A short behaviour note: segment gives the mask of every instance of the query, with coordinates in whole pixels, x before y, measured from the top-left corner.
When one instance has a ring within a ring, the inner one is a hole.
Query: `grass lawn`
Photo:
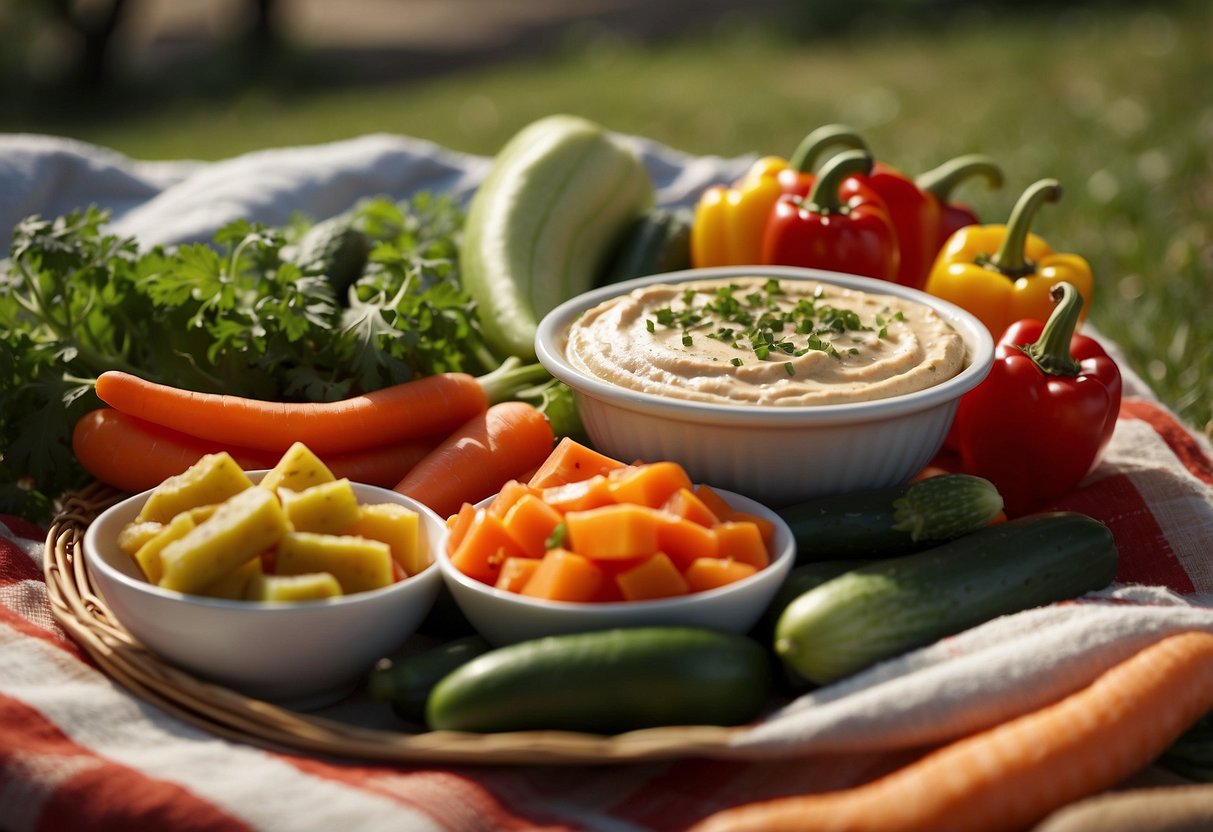
[[[1122,347],[1131,364],[1188,422],[1208,432],[1213,424],[1213,98],[1213,5],[1193,0],[1169,4],[1093,4],[1065,11],[996,12],[898,32],[866,28],[846,36],[806,39],[739,24],[674,43],[643,45],[585,32],[554,53],[517,62],[374,85],[322,84],[343,71],[291,57],[288,68],[264,83],[232,85],[221,74],[170,90],[129,83],[95,105],[52,116],[45,108],[13,106],[0,115],[0,129],[58,133],[96,142],[138,158],[219,158],[263,147],[337,140],[369,132],[407,133],[467,152],[491,154],[516,130],[535,118],[558,111],[579,113],[621,132],[641,134],[694,154],[790,153],[803,134],[824,123],[843,121],[859,129],[881,159],[914,174],[962,153],[982,151],[1001,163],[1008,182],[996,193],[976,184],[959,193],[989,221],[1003,222],[1020,191],[1042,177],[1057,177],[1066,197],[1040,211],[1034,229],[1057,249],[1080,254],[1091,262],[1098,282],[1091,320]]]

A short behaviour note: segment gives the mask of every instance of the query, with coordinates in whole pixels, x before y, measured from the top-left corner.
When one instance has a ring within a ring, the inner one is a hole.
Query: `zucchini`
[[[1074,512],[1055,512],[1029,516],[988,527],[930,550],[862,565],[801,595],[786,608],[776,626],[774,649],[788,668],[815,683],[824,684],[1004,614],[1072,598],[1107,586],[1115,577],[1119,555],[1109,528],[1094,519]]]
[[[691,268],[690,241],[693,213],[686,209],[670,209],[657,207],[633,223],[610,258],[597,282],[601,285],[620,282],[639,277],[683,270]]]
[[[492,646],[480,635],[468,635],[399,659],[383,658],[375,665],[367,679],[367,691],[373,700],[388,703],[397,715],[411,722],[424,723],[426,703],[433,688],[440,680],[460,666],[489,651]]]
[[[504,145],[469,203],[460,253],[462,283],[476,303],[486,342],[503,356],[534,357],[534,333],[539,319],[559,303],[592,288],[609,255],[632,223],[652,209],[656,190],[645,166],[632,151],[598,124],[568,114],[544,117],[524,128]]]
[[[694,627],[660,626],[615,629],[545,637],[497,648],[456,669],[433,689],[425,715],[431,729],[485,732],[552,729],[609,734],[655,726],[693,724],[738,725],[754,719],[765,706],[772,686],[770,653],[757,642],[744,636]]]
[[[965,474],[944,474],[904,485],[818,498],[778,509],[778,513],[789,525],[796,540],[798,562],[831,559],[894,557],[925,549],[970,533],[988,524],[1003,508],[1002,498],[993,484],[985,479]]]

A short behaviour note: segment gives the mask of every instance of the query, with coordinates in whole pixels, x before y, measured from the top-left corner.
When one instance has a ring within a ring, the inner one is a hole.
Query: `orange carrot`
[[[455,513],[464,502],[475,503],[494,494],[511,479],[519,479],[522,474],[538,465],[552,450],[554,435],[547,418],[532,405],[518,401],[506,401],[494,405],[472,417],[455,430],[396,484],[395,490],[420,501],[443,517]]]
[[[272,467],[277,460],[273,454],[216,443],[171,430],[111,408],[100,408],[87,413],[78,420],[73,430],[72,443],[73,450],[82,467],[96,479],[122,491],[137,493],[156,486],[169,477],[183,472],[205,455],[226,450],[243,469],[250,470]]]
[[[279,458],[273,453],[214,442],[172,430],[111,408],[101,408],[86,414],[78,421],[73,433],[73,449],[83,468],[95,478],[119,489],[134,493],[154,487],[168,477],[182,472],[205,454],[227,451],[244,470],[272,468]],[[438,443],[438,438],[407,441],[386,446],[325,455],[322,460],[338,478],[390,488]]]
[[[321,459],[336,478],[347,478],[353,482],[364,483],[390,489],[431,451],[437,446],[441,439],[428,437],[401,441],[393,444],[354,450],[348,452],[322,455]]]
[[[1103,673],[1091,685],[1047,707],[943,747],[882,778],[857,787],[836,792],[779,798],[722,810],[692,827],[695,832],[804,830],[880,830],[886,832],[942,832],[946,830],[992,831],[1026,829],[1059,807],[1110,788],[1149,764],[1213,705],[1213,633],[1189,632],[1163,639]]]
[[[300,403],[270,402],[234,396],[196,392],[160,384],[118,371],[102,372],[96,383],[96,394],[113,408],[180,432],[220,443],[281,453],[300,440],[319,456],[400,442],[408,439],[444,435],[487,407],[486,393],[475,377],[462,373],[447,373],[430,376],[331,403]]]

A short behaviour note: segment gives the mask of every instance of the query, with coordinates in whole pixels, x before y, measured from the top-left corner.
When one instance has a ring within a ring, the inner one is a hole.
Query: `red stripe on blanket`
[[[92,666],[96,666],[79,646],[61,630],[57,628],[49,629],[38,624],[0,603],[0,625],[8,627],[22,636],[37,639],[62,650],[74,658]],[[47,617],[51,614],[47,609]]]
[[[117,832],[121,830],[163,829],[178,832],[243,832],[251,827],[211,803],[175,784],[153,778],[101,756],[75,743],[40,712],[17,700],[0,696],[0,791],[6,798],[0,805],[0,828],[13,828],[20,817],[21,827],[48,832],[70,829],[74,832]],[[37,784],[23,790],[20,783]]]
[[[27,580],[43,580],[43,574],[38,564],[21,548],[9,538],[0,536],[0,586]]]
[[[1126,416],[1147,422],[1167,445],[1172,452],[1188,471],[1205,483],[1213,486],[1213,463],[1191,432],[1164,409],[1142,399],[1131,398],[1122,401],[1121,412],[1122,419]]]
[[[32,540],[41,541],[45,539],[47,533],[46,530],[22,518],[10,515],[0,514],[0,523],[4,523],[12,532],[15,535]]]
[[[553,821],[551,813],[536,806],[506,806],[486,784],[494,775],[479,770],[466,777],[453,770],[437,769],[376,768],[355,765],[337,766],[316,759],[288,756],[281,758],[306,774],[338,782],[393,800],[427,817],[438,826],[452,831],[461,830],[526,830],[530,832],[569,832],[572,827]],[[513,777],[508,769],[498,776]]]
[[[644,828],[659,829],[680,829],[719,810],[740,804],[789,796],[849,788],[881,777],[913,761],[925,752],[921,748],[880,753],[813,755],[749,762],[694,759],[676,760],[646,785],[610,810],[611,816]]]
[[[1111,530],[1120,555],[1116,578],[1118,582],[1165,586],[1180,593],[1192,593],[1195,587],[1185,568],[1176,555],[1150,508],[1127,474],[1117,474],[1102,478],[1053,502],[1048,508],[1081,512],[1103,522]]]

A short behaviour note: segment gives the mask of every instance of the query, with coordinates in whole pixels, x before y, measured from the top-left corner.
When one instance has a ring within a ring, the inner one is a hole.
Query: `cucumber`
[[[489,651],[492,646],[480,635],[468,635],[400,659],[383,658],[375,665],[367,679],[367,692],[374,700],[388,703],[398,716],[411,722],[424,723],[426,703],[433,688],[443,678],[460,666]]]
[[[923,550],[970,533],[988,524],[1002,510],[1003,501],[995,486],[986,479],[965,474],[945,474],[898,486],[819,498],[781,508],[777,512],[789,525],[796,540],[798,562],[832,559],[893,557]]]
[[[1107,586],[1115,577],[1119,555],[1108,527],[1085,515],[1072,512],[1054,512],[1025,517],[991,526],[929,550],[860,566],[805,593],[787,606],[776,626],[774,649],[788,668],[816,684],[826,684],[887,659],[1005,614],[1076,597]]]
[[[425,720],[431,729],[488,732],[550,729],[609,734],[655,726],[692,724],[737,725],[753,720],[765,706],[772,686],[770,653],[757,642],[747,637],[694,627],[658,626],[615,629],[546,637],[497,648],[456,669],[436,686],[429,699]]]
[[[639,277],[683,270],[691,268],[690,239],[693,215],[689,209],[654,208],[646,215],[633,223],[609,259],[597,282],[601,286]]]
[[[652,209],[656,190],[645,166],[632,151],[598,124],[567,114],[544,117],[523,128],[502,148],[469,204],[460,253],[462,284],[476,302],[486,342],[503,356],[534,357],[534,333],[539,319],[559,303],[592,288],[609,255],[632,223]]]
[[[842,574],[868,562],[863,560],[843,559],[841,560],[819,561],[799,565],[792,568],[751,632],[752,636],[768,643],[773,638],[776,625],[783,611],[798,597],[808,591]]]

